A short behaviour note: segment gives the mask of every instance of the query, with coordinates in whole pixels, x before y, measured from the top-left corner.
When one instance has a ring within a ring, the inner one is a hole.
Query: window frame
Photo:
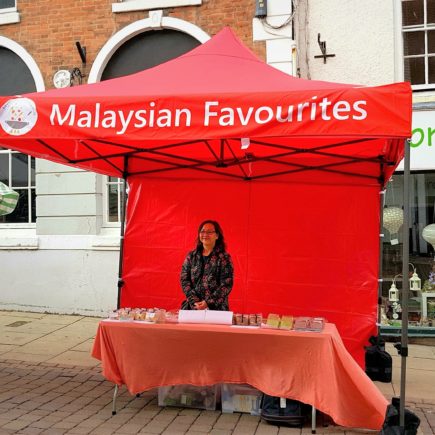
[[[18,13],[17,6],[17,0],[15,0],[15,7],[1,8],[0,9],[0,26],[2,25],[15,24],[20,22],[20,14]]]
[[[103,176],[103,187],[102,191],[103,207],[103,227],[108,228],[119,228],[121,223],[122,192],[124,181],[122,178],[111,177],[117,180],[110,181],[110,176]],[[109,185],[118,185],[117,196],[117,203],[118,221],[109,221]]]
[[[11,7],[0,7],[0,13],[2,14],[4,13],[17,12],[17,0],[14,0],[15,6]]]
[[[22,46],[11,39],[0,35],[0,46],[9,49],[22,59],[29,69],[35,82],[35,87],[37,92],[44,91],[45,87],[43,76],[37,64],[33,58]],[[0,223],[0,242],[3,234],[7,234],[7,229],[24,229],[32,229],[33,233],[36,228],[36,223],[29,222],[27,223],[13,223],[10,222],[6,223]],[[4,14],[0,11],[0,25],[5,23],[3,16],[7,17],[15,14]],[[35,171],[35,195],[36,193],[36,181],[37,175]],[[2,149],[1,151],[12,151],[10,150]],[[17,12],[18,20],[19,22],[19,15]],[[17,6],[17,1],[14,2]],[[25,230],[24,233],[28,234]],[[35,167],[36,165],[36,159],[35,161]],[[28,249],[25,246],[24,249]]]
[[[427,20],[427,0],[423,0],[423,9],[424,13],[423,24],[404,26],[403,23],[403,17],[401,14],[401,30],[402,44],[404,44],[404,34],[414,32],[424,32],[424,53],[417,55],[405,55],[403,48],[402,54],[403,76],[405,79],[405,60],[407,59],[424,58],[424,68],[425,84],[411,84],[413,90],[431,90],[435,89],[435,83],[428,83],[429,79],[429,69],[428,62],[429,58],[435,58],[435,52],[430,54],[428,52],[428,31],[435,31],[435,22],[428,25]]]
[[[0,222],[0,229],[15,228],[36,228],[36,220],[37,215],[34,216],[35,222],[32,222],[32,190],[36,199],[36,169],[35,172],[34,179],[34,183],[32,186],[31,175],[31,164],[32,158],[36,166],[36,159],[32,156],[21,153],[20,152],[8,149],[0,149],[0,155],[7,154],[9,162],[8,166],[7,185],[14,190],[17,191],[27,190],[28,194],[28,209],[29,213],[27,222]],[[12,154],[21,154],[27,157],[27,186],[14,186],[12,183]]]

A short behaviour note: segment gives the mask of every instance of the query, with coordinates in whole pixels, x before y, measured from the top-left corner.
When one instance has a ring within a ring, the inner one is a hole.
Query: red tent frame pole
[[[121,216],[120,239],[119,266],[118,277],[118,281],[117,288],[118,286],[117,301],[117,309],[121,308],[120,307],[121,301],[121,294],[124,283],[122,276],[123,270],[123,264],[124,242],[125,227],[126,207],[128,194],[127,191],[127,173],[128,159],[127,155],[124,159],[124,170],[123,187],[121,207]]]

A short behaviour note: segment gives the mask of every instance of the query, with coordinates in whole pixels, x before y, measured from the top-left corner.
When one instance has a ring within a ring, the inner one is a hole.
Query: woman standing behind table
[[[228,297],[233,285],[233,267],[231,256],[226,252],[225,247],[224,235],[220,226],[216,221],[210,220],[203,221],[198,229],[197,246],[193,251],[189,252],[182,266],[181,275],[181,285],[186,298],[182,305],[182,309],[193,309],[202,310],[206,309],[215,310],[229,310]]]

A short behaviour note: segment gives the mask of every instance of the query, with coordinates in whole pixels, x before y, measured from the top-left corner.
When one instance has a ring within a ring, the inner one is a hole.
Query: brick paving
[[[157,434],[172,435],[187,434],[198,435],[202,434],[221,435],[291,435],[312,433],[308,422],[303,429],[272,426],[261,421],[258,417],[240,413],[224,414],[218,411],[203,411],[194,409],[172,408],[162,408],[157,405],[156,391],[147,392],[138,397],[132,396],[122,387],[117,400],[117,414],[112,416],[112,407],[113,385],[105,380],[101,374],[100,367],[69,366],[46,363],[23,362],[14,360],[0,359],[0,434],[45,434],[49,435],[68,434],[90,434],[94,435],[127,434]],[[435,430],[435,403],[430,403],[426,400],[416,400],[406,406],[421,417],[420,435],[432,435]],[[317,434],[372,434],[377,432],[344,428],[330,424],[325,426],[319,417],[317,428]]]

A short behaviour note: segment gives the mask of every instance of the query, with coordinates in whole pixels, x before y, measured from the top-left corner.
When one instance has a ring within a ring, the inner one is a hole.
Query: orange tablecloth
[[[296,399],[309,404],[331,416],[338,425],[380,430],[385,417],[387,401],[346,350],[334,324],[327,324],[323,333],[243,328],[213,325],[163,324],[147,324],[136,322],[102,321],[99,325],[92,352],[92,356],[102,361],[103,375],[109,380],[119,385],[125,384],[132,395],[159,386],[182,384],[209,385],[220,383],[247,383],[270,395]]]

